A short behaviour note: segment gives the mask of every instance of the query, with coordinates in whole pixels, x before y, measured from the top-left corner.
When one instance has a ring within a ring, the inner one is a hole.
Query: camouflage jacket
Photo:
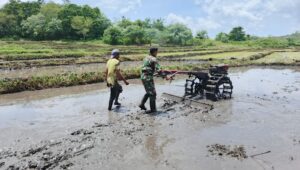
[[[141,71],[141,79],[144,80],[153,80],[154,75],[155,73],[160,71],[161,70],[161,66],[158,63],[157,58],[150,55],[151,56],[148,56],[144,59],[143,64]]]

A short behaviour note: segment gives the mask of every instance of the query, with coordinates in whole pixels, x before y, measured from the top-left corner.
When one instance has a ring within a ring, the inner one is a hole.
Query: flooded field
[[[137,105],[144,93],[143,88],[138,80],[132,80],[131,85],[126,87],[121,100],[123,106],[111,112],[106,111],[108,96],[108,89],[102,84],[19,93],[0,96],[0,168],[49,168],[60,169],[64,168],[77,169],[93,169],[97,167],[104,169],[134,169],[138,167],[142,169],[242,169],[246,170],[261,169],[279,169],[294,170],[300,168],[300,90],[300,69],[295,67],[279,67],[263,68],[244,67],[231,69],[230,75],[234,86],[233,99],[213,103],[214,110],[195,106],[191,107],[181,103],[173,103],[162,98],[161,93],[166,92],[177,95],[183,95],[184,87],[184,80],[181,76],[171,84],[158,80],[157,89],[159,93],[159,108],[160,112],[156,115],[147,115],[137,109]]]

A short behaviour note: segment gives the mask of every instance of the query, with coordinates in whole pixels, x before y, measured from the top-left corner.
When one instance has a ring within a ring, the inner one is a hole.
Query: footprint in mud
[[[73,165],[73,163],[68,161],[73,158],[84,154],[88,151],[94,148],[96,139],[96,137],[89,135],[95,133],[96,130],[100,131],[99,127],[104,127],[107,125],[94,124],[97,129],[89,130],[81,129],[74,132],[70,134],[73,136],[72,138],[68,137],[56,140],[42,141],[38,144],[30,147],[22,151],[15,151],[9,150],[0,152],[0,158],[6,159],[6,160],[14,162],[13,164],[9,163],[6,168],[10,170],[25,169],[52,169],[57,167],[61,164],[60,169],[67,169]],[[0,162],[1,167],[5,168],[6,164]]]
[[[166,109],[167,109],[177,104],[178,104],[178,102],[170,100],[164,100],[163,104],[161,108]]]
[[[3,151],[0,150],[0,160],[3,159],[9,158],[17,156],[17,152],[16,151],[12,151],[11,147],[10,149],[4,150],[5,151],[1,150]]]
[[[76,131],[75,131],[71,133],[72,136],[81,135],[81,134],[85,135],[89,135],[95,133],[95,132],[91,130],[81,129]]]
[[[300,140],[294,139],[293,138],[294,145],[300,145]]]
[[[9,170],[28,169],[53,169],[57,167],[61,163],[63,163],[68,160],[81,155],[90,150],[94,148],[94,142],[84,142],[79,140],[77,143],[74,143],[70,140],[64,140],[64,144],[63,142],[58,142],[55,144],[50,144],[50,143],[46,145],[30,148],[29,150],[25,151],[19,153],[17,159],[23,158],[22,159],[22,160],[15,163],[16,164],[9,165],[7,169]],[[71,166],[73,166],[73,163],[69,162],[64,164],[60,166],[62,169],[66,169]],[[86,144],[81,144],[84,143]]]
[[[60,166],[61,169],[68,169],[73,166],[75,165],[71,162]]]
[[[248,157],[245,150],[244,146],[232,146],[234,147],[227,145],[229,146],[219,144],[215,144],[213,145],[209,145],[207,146],[208,150],[209,153],[213,156],[228,157],[235,158],[239,160],[242,160],[248,158]]]
[[[300,90],[296,87],[292,85],[290,86],[286,86],[283,88],[282,89],[284,92],[291,93],[299,91]]]
[[[5,165],[5,162],[0,162],[0,168]]]
[[[195,106],[184,102],[179,102],[174,100],[164,99],[164,102],[162,103],[160,108],[163,110],[157,115],[167,115],[168,119],[175,119],[183,116],[186,117],[192,114],[197,113],[201,113],[197,115],[202,115],[201,121],[204,118],[203,115],[208,114],[211,109],[212,111],[212,108],[200,107]]]

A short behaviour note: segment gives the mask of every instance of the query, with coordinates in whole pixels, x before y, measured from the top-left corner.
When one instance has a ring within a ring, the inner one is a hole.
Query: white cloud
[[[220,24],[208,18],[193,18],[189,16],[183,16],[177,15],[173,13],[170,13],[165,19],[167,24],[170,24],[179,23],[187,25],[188,27],[192,29],[193,33],[195,33],[200,30],[205,30],[218,29],[220,26]]]
[[[142,0],[126,0],[128,1],[122,0],[100,0],[97,2],[97,6],[111,10],[113,10],[119,13],[124,14],[128,13],[129,12],[134,10],[142,5]]]
[[[7,3],[9,1],[7,0],[0,0],[0,7],[1,7]]]
[[[233,26],[243,26],[247,33],[264,35],[271,32],[277,34],[278,34],[292,30],[300,30],[300,0],[227,0],[194,0],[194,3],[198,6],[201,11],[201,16],[186,16],[178,15],[175,13],[170,13],[166,18],[167,23],[181,23],[185,24],[192,29],[194,33],[198,30],[208,30],[211,36],[221,31],[228,32]],[[289,26],[282,25],[279,23],[288,23]]]
[[[279,13],[283,16],[291,16],[298,17],[300,16],[295,16],[298,12],[300,8],[300,1],[298,0],[242,0],[238,1],[234,0],[195,0],[195,4],[199,6],[207,15],[213,18],[218,18],[218,19],[222,18],[238,20],[245,20],[254,24],[261,23],[266,18],[274,14],[275,13]]]
[[[290,27],[297,27],[300,22],[300,0],[238,0],[194,0],[195,3],[200,9],[204,14],[205,17],[210,19],[215,22],[219,22],[222,26],[222,30],[228,30],[234,26],[242,26],[246,28],[250,33],[259,32],[271,32],[267,30],[274,25],[278,27],[279,23],[284,23],[288,22]],[[283,26],[282,29],[285,29],[287,31],[288,28]],[[275,30],[279,30],[282,28],[276,28]],[[300,30],[300,28],[297,29]]]
[[[215,18],[222,18],[220,17],[227,18],[233,18],[238,19],[236,18],[245,19],[254,22],[260,21],[263,19],[263,15],[264,11],[262,8],[261,4],[262,0],[243,0],[236,2],[238,1],[230,0],[195,0],[195,3],[209,16]]]

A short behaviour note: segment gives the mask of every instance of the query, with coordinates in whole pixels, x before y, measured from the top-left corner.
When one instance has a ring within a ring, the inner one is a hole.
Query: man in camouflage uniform
[[[154,113],[157,111],[156,108],[156,93],[154,81],[154,76],[156,73],[160,73],[161,69],[160,65],[158,63],[157,58],[158,48],[151,48],[150,51],[150,55],[145,58],[143,62],[143,65],[141,71],[141,79],[145,89],[146,93],[143,98],[140,105],[138,106],[143,110],[147,110],[146,106],[145,108],[145,104],[147,101],[149,97],[150,99],[150,111],[147,111],[147,113]]]

